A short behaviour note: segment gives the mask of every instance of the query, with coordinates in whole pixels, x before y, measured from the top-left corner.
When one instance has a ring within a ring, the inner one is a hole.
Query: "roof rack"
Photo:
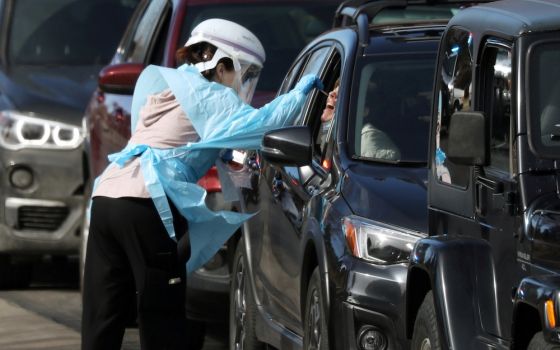
[[[368,27],[371,22],[382,10],[390,8],[405,8],[408,4],[407,0],[347,0],[340,4],[336,11],[333,24],[334,28],[356,24],[358,27],[358,34],[360,46],[365,47],[368,45],[369,35]]]

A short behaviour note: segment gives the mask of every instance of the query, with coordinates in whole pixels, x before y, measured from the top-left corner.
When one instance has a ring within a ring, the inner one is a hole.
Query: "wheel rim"
[[[321,338],[322,334],[321,323],[322,321],[320,303],[320,298],[318,290],[313,289],[309,307],[309,312],[307,316],[307,332],[309,339],[308,345],[308,349],[313,350],[317,350],[321,349]]]
[[[420,350],[431,350],[431,343],[429,338],[424,338],[426,339],[423,339],[420,345]]]
[[[246,306],[246,300],[245,287],[243,258],[242,257],[238,260],[235,278],[236,287],[234,291],[234,302],[235,324],[235,342],[234,342],[236,350],[242,350],[244,347],[246,331],[245,328]]]

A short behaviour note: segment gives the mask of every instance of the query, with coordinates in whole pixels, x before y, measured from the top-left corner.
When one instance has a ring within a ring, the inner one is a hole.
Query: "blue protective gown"
[[[146,182],[146,186],[170,237],[175,239],[175,235],[170,207],[168,201],[168,197],[188,221],[191,246],[191,257],[187,264],[187,273],[194,271],[207,262],[251,214],[245,214],[226,211],[213,212],[205,204],[206,191],[195,183],[213,166],[221,149],[259,149],[263,135],[266,131],[292,124],[304,105],[307,93],[314,87],[320,87],[321,83],[316,76],[304,76],[292,91],[278,97],[260,109],[256,109],[244,103],[231,88],[207,80],[192,66],[184,65],[176,69],[154,66],[148,66],[142,73],[137,83],[133,97],[131,116],[131,130],[135,130],[140,108],[146,103],[147,96],[170,88],[191,121],[200,138],[198,142],[171,149],[159,149],[140,144],[129,144],[120,152],[110,155],[109,159],[112,163],[122,167],[134,157],[140,157],[142,172]]]

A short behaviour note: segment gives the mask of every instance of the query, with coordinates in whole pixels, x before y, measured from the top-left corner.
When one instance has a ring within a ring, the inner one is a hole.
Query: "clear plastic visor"
[[[245,102],[249,104],[253,97],[260,76],[261,70],[259,66],[252,64],[248,64],[246,65],[242,64],[240,70],[236,72],[236,79],[234,87],[233,87],[241,99]]]
[[[235,56],[228,53],[224,50],[218,47],[212,59],[208,61],[195,64],[194,66],[201,72],[212,69],[216,67],[220,59],[225,58],[230,58],[233,62],[236,73],[234,84],[232,87],[243,101],[250,104],[260,76],[261,67],[249,63],[241,62]]]

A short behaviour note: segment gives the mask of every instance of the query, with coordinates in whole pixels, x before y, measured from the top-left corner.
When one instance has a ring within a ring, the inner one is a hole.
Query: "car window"
[[[556,36],[553,40],[538,42],[531,47],[528,66],[530,70],[529,77],[529,103],[531,115],[531,136],[532,142],[542,154],[547,154],[554,157],[555,159],[560,158],[560,70],[558,62],[560,62],[560,42]]]
[[[264,46],[266,54],[266,61],[258,83],[257,90],[264,91],[277,91],[293,61],[306,44],[323,32],[331,28],[334,11],[340,2],[334,1],[310,2],[288,2],[271,0],[264,4],[253,3],[235,4],[220,4],[200,6],[192,6],[189,10],[181,31],[180,41],[177,45],[182,46],[194,26],[206,19],[214,17],[230,20],[245,26],[257,36]]]
[[[490,47],[485,48],[482,61],[483,80],[488,86],[483,91],[493,91],[485,97],[485,114],[489,117],[490,137],[490,162],[489,167],[509,174],[512,171],[510,161],[511,139],[511,101],[512,85],[511,54],[510,50],[500,47]]]
[[[350,133],[353,156],[364,160],[419,163],[426,163],[428,142],[431,100],[433,86],[434,66],[435,57],[431,54],[397,55],[367,56],[358,60],[353,89],[356,92],[352,98],[350,113]]]
[[[285,93],[293,88],[299,79],[301,75],[301,70],[304,64],[309,57],[308,55],[302,57],[296,62],[294,64],[284,79],[283,83],[279,90],[279,94]]]
[[[415,21],[438,20],[449,20],[457,13],[464,4],[440,4],[435,6],[413,5],[408,6],[404,9],[385,9],[375,16],[371,23],[378,25],[381,24],[391,24]]]
[[[438,91],[438,117],[436,127],[436,143],[435,168],[439,181],[465,188],[468,183],[470,173],[467,166],[456,164],[446,157],[448,146],[448,134],[451,115],[457,111],[471,111],[472,69],[473,60],[472,55],[472,38],[469,32],[458,28],[452,28],[446,35],[443,41],[443,57],[440,63],[440,73]]]
[[[56,64],[77,65],[104,64],[108,63],[113,55],[119,40],[126,27],[127,23],[139,0],[100,0],[96,1],[86,0],[18,0],[13,2],[8,44],[8,58],[10,63],[16,65]]]
[[[344,116],[344,110],[339,111],[337,108],[338,96],[341,88],[340,83],[341,75],[341,56],[338,50],[333,50],[327,62],[327,67],[322,77],[324,88],[321,92],[313,95],[308,114],[305,123],[310,126],[313,134],[314,146],[314,159],[324,165],[323,160],[331,157],[327,153],[329,142],[332,138],[337,114]]]
[[[298,78],[298,79],[306,75],[310,74],[319,75],[321,69],[325,63],[325,61],[330,50],[330,46],[324,46],[314,50],[309,56],[304,68]],[[300,125],[304,122],[304,118],[306,109],[303,109],[299,116],[294,120],[294,125]],[[313,93],[308,95],[306,105],[312,106],[314,105],[310,102],[315,96]]]
[[[159,0],[161,1],[152,1],[146,9],[134,31],[134,34],[130,42],[126,44],[124,59],[125,62],[140,62],[144,63],[148,58],[151,48],[154,43],[153,39],[158,37],[158,29],[161,29],[161,25],[169,15],[170,9],[170,5],[168,1]]]

